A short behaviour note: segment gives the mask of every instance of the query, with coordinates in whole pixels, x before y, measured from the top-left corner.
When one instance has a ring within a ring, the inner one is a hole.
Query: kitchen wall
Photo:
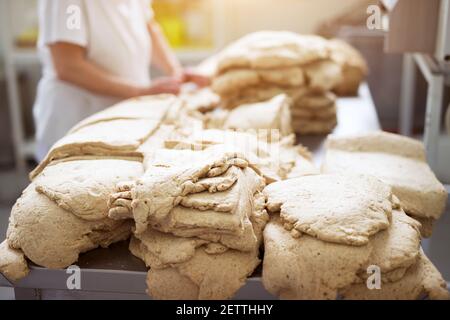
[[[320,24],[331,18],[338,16],[351,8],[361,2],[361,0],[257,0],[222,0],[225,4],[227,18],[226,21],[226,36],[227,40],[233,40],[247,33],[268,28],[276,30],[290,30],[302,33],[311,33],[315,32]]]

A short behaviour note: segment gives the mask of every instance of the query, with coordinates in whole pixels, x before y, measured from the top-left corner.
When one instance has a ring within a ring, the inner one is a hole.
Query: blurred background
[[[304,34],[317,33],[326,37],[337,37],[345,39],[361,51],[368,63],[370,70],[368,84],[383,129],[419,137],[423,134],[427,89],[427,83],[419,71],[414,80],[409,85],[409,91],[413,96],[408,111],[401,110],[402,86],[405,73],[411,70],[411,62],[401,49],[384,50],[386,30],[368,30],[366,23],[368,15],[367,9],[370,4],[380,4],[380,1],[356,0],[152,0],[155,16],[183,64],[194,65],[221,49],[228,43],[250,32],[267,29],[278,30],[289,30]],[[0,72],[0,235],[2,239],[6,227],[6,220],[12,205],[28,182],[25,171],[15,170],[17,156],[25,159],[26,169],[33,166],[33,134],[32,107],[41,70],[35,47],[38,34],[36,0],[0,0],[1,5]],[[450,261],[436,261],[437,266],[450,280]],[[450,230],[449,212],[438,223],[443,230]],[[11,109],[20,115],[20,124],[13,127]],[[432,3],[431,8],[439,8],[439,0],[417,0],[423,3]],[[444,106],[448,106],[449,92],[448,87],[444,91]],[[425,34],[425,38],[435,38],[436,30],[431,29],[430,34]],[[13,139],[13,129],[17,135],[20,139]],[[437,230],[433,237],[442,237]],[[384,1],[386,6],[391,1]]]

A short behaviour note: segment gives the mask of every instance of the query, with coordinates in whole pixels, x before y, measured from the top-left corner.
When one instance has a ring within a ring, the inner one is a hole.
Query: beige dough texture
[[[391,186],[394,194],[398,197],[406,213],[414,217],[435,220],[439,218],[444,210],[447,198],[447,194],[445,188],[437,179],[426,162],[424,147],[420,142],[406,137],[384,132],[379,132],[351,137],[344,137],[340,138],[331,136],[328,139],[325,160],[321,170],[326,173],[340,173],[347,172],[368,174],[378,178]],[[428,227],[428,235],[432,220],[426,224]]]
[[[24,255],[21,250],[14,249],[9,246],[6,240],[0,244],[0,273],[6,277],[9,281],[14,282],[18,281],[28,275],[29,271],[28,265]]]
[[[263,273],[262,278],[264,286],[270,293],[283,299],[336,299],[339,290],[357,281],[357,273],[360,268],[367,263],[370,255],[370,244],[363,246],[350,246],[322,241],[307,235],[303,235],[299,238],[293,238],[288,231],[284,229],[282,220],[276,216],[272,216],[264,231],[264,248]]]
[[[115,157],[113,156],[141,158],[143,157],[137,150],[140,145],[158,128],[160,122],[156,120],[146,119],[120,119],[115,120],[100,122],[83,127],[59,140],[51,149],[44,160],[30,173],[30,179],[34,179],[51,161],[72,157],[83,156],[96,156]]]
[[[248,35],[241,38],[227,47],[218,58],[217,65],[217,73],[223,73],[226,69],[237,68],[266,69],[303,65],[318,60],[326,58],[328,54],[326,40],[318,36],[301,36],[295,33],[286,31],[260,31]]]
[[[64,268],[76,262],[80,253],[93,249],[99,246],[106,247],[115,242],[127,239],[130,235],[132,223],[128,221],[116,221],[106,218],[94,221],[89,221],[82,219],[63,209],[45,196],[35,191],[36,186],[33,182],[25,190],[12,209],[7,235],[8,244],[12,249],[22,250],[26,257],[38,265],[50,268]]]
[[[398,281],[382,284],[380,289],[369,290],[365,283],[352,285],[340,291],[340,295],[345,299],[354,300],[414,300],[426,298],[433,300],[446,300],[450,299],[449,293],[447,289],[447,284],[440,273],[425,255],[421,249],[419,255],[417,262],[407,270],[404,276]]]
[[[334,92],[340,96],[351,96],[356,95],[360,84],[368,74],[368,67],[366,62],[359,51],[346,42],[338,39],[334,39],[328,42],[331,54],[331,59],[337,63],[342,67],[342,80],[333,89]]]
[[[285,95],[279,95],[267,101],[251,104],[245,104],[238,107],[229,112],[221,128],[226,129],[243,130],[241,131],[250,130],[258,132],[264,130],[278,130],[281,137],[282,136],[286,136],[292,133],[290,107],[291,100]]]
[[[283,87],[299,87],[305,85],[305,76],[303,70],[299,67],[290,67],[292,68],[270,69],[259,70],[249,69],[232,69],[214,78],[212,84],[211,83],[212,90],[222,96],[226,96],[227,94],[231,94],[247,87],[257,86],[272,85]]]
[[[175,105],[179,105],[181,102],[176,96],[167,94],[161,94],[159,95],[143,96],[125,100],[115,105],[93,115],[85,119],[73,127],[69,132],[70,133],[75,132],[84,127],[105,121],[129,119],[145,119],[161,121],[165,118],[169,110]]]
[[[267,207],[270,212],[280,211],[280,215],[287,228],[291,230],[292,236],[300,236],[301,232],[325,241],[354,245],[358,246],[365,245],[369,242],[369,237],[388,227],[392,209],[392,199],[391,188],[377,179],[369,176],[355,175],[310,175],[271,184],[264,189],[264,193],[267,197]]]
[[[97,160],[78,160],[61,162],[49,165],[43,171],[34,181],[37,191],[45,195],[63,209],[66,210],[80,218],[87,220],[98,220],[107,217],[109,209],[108,204],[109,197],[114,191],[118,182],[135,180],[143,175],[143,167],[141,162],[116,159],[99,159]]]

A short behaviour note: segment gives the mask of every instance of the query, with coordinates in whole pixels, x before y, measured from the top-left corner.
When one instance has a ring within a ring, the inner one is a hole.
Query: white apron
[[[147,22],[152,18],[152,14],[149,0],[39,0],[39,34],[38,49],[43,69],[43,75],[38,86],[37,96],[33,110],[36,127],[36,135],[37,147],[36,154],[37,160],[41,160],[53,144],[59,139],[75,124],[88,116],[105,108],[118,101],[116,98],[101,96],[59,80],[56,75],[53,65],[48,45],[57,42],[67,42],[86,47],[88,59],[105,70],[114,75],[143,86],[150,84],[150,78],[149,69],[151,57],[151,43],[147,28]]]

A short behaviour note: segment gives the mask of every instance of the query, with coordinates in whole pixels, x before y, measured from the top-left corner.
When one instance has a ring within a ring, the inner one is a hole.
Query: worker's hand
[[[158,78],[152,81],[152,83],[150,87],[146,89],[143,93],[143,95],[150,95],[166,93],[171,94],[178,94],[180,90],[182,82],[182,79],[181,79],[174,77],[161,77],[163,78]]]
[[[199,87],[204,87],[209,85],[210,81],[209,77],[207,77],[198,73],[191,69],[187,68],[185,68],[183,73],[184,79],[182,79],[186,82],[190,82],[194,83]]]

